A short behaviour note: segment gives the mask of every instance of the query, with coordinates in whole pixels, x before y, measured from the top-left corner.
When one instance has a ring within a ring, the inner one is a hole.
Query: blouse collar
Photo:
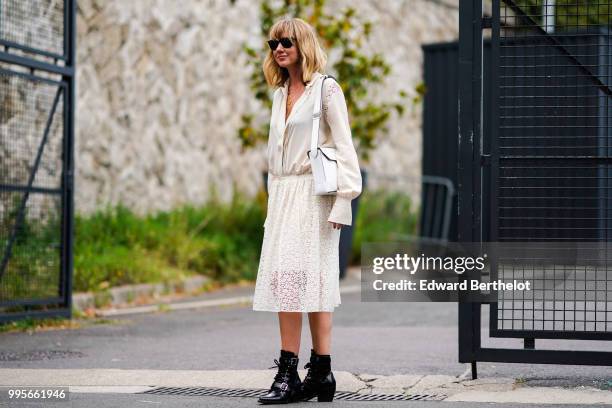
[[[310,88],[322,74],[319,72],[314,72],[312,76],[310,81],[306,84],[305,89],[306,90]],[[283,95],[285,95],[286,97],[289,82],[288,78],[284,83],[281,89],[282,89]]]
[[[288,120],[285,121],[284,101],[287,95],[287,93],[289,78],[283,83],[285,84],[281,88],[283,94],[282,101],[284,102],[279,104],[279,108],[280,110],[277,123],[279,135],[280,135],[277,141],[278,149],[282,149],[284,141],[285,130],[287,125]],[[306,92],[316,81],[322,74],[318,72],[314,72],[312,77],[310,81],[306,84],[304,92]],[[296,107],[292,108],[296,110]],[[293,110],[291,113],[293,114]]]

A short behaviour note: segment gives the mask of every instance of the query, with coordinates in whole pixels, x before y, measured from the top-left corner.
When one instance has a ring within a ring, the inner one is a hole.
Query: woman
[[[302,19],[292,18],[277,21],[268,32],[270,51],[265,60],[263,69],[268,85],[279,88],[274,92],[267,154],[268,162],[268,203],[262,248],[253,302],[253,310],[278,312],[281,338],[280,360],[275,360],[278,372],[268,393],[258,399],[261,404],[307,400],[317,396],[319,401],[332,401],[336,386],[331,368],[330,343],[333,309],[341,303],[339,287],[339,242],[341,227],[352,223],[351,201],[361,193],[362,183],[357,154],[353,145],[346,103],[342,89],[332,77],[325,79],[322,95],[323,110],[319,133],[319,146],[336,147],[338,171],[338,189],[335,195],[314,195],[314,181],[307,153],[310,149],[315,87],[320,87],[327,58],[319,43],[314,29]],[[303,367],[309,369],[302,384],[297,371],[303,312],[308,313],[312,342],[310,362]]]

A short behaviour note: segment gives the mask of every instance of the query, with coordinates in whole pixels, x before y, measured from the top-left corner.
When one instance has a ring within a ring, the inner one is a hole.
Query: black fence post
[[[459,16],[459,85],[458,116],[459,120],[458,137],[458,242],[477,242],[480,238],[479,194],[475,194],[480,188],[480,170],[479,165],[482,111],[482,0],[461,0]],[[459,362],[472,363],[472,377],[476,379],[476,351],[480,346],[480,303],[459,303],[459,331]]]
[[[63,224],[64,243],[62,276],[66,279],[63,286],[65,290],[64,297],[65,303],[69,316],[72,317],[72,298],[73,264],[74,212],[74,131],[76,96],[75,97],[76,74],[76,0],[67,0],[64,5],[65,11],[65,25],[66,29],[64,35],[65,43],[66,65],[71,70],[71,74],[62,76],[67,86],[64,96],[64,149],[64,160],[63,197],[64,201],[63,210],[63,216],[66,220]]]

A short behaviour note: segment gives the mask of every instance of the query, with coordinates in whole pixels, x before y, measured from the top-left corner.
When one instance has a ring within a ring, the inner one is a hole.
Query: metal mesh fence
[[[5,306],[20,301],[30,302],[38,300],[60,297],[60,270],[61,230],[60,226],[61,206],[60,196],[47,194],[31,193],[25,204],[26,221],[16,224],[17,208],[25,193],[11,192],[3,192],[1,196],[2,201],[11,204],[10,208],[0,207],[0,217],[3,223],[0,227],[0,241],[4,257],[8,242],[12,238],[11,252],[0,283],[0,306]],[[30,216],[31,213],[43,213],[45,220],[37,219]]]
[[[612,179],[611,66],[612,48],[610,26],[612,0],[526,0],[520,1],[502,0],[497,2],[501,23],[497,69],[499,107],[496,150],[498,160],[497,177],[492,183],[493,209],[497,222],[492,231],[492,240],[522,242],[608,242],[612,237]],[[543,268],[541,260],[527,259],[522,267],[499,267],[497,278],[507,282],[516,279],[534,279],[534,290],[518,298],[501,297],[493,310],[498,330],[577,332],[612,332],[612,259],[594,268],[586,264],[556,265],[553,259],[547,260],[551,269]]]
[[[61,236],[61,182],[63,139],[63,100],[58,93],[60,87],[56,84],[38,81],[34,78],[0,70],[0,94],[2,98],[0,105],[0,267],[0,305],[19,299],[38,299],[59,296]]]
[[[8,42],[20,46],[36,50],[61,56],[65,55],[64,44],[64,0],[0,0],[0,41]]]
[[[515,279],[522,281],[529,280],[533,290],[521,292],[499,292],[497,307],[497,328],[502,330],[549,331],[582,333],[587,332],[612,332],[612,272],[609,267],[598,267],[584,263],[580,265],[555,263],[547,259],[543,262],[530,259],[520,266],[499,264],[499,279],[506,282],[511,282]]]

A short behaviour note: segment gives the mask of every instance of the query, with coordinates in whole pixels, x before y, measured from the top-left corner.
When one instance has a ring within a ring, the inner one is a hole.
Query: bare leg
[[[280,330],[281,340],[281,349],[283,350],[290,351],[298,355],[300,347],[301,332],[302,326],[302,312],[278,312]]]
[[[331,344],[332,314],[332,312],[312,312],[308,313],[310,329],[311,332],[313,348],[317,354],[325,355],[330,354]]]

